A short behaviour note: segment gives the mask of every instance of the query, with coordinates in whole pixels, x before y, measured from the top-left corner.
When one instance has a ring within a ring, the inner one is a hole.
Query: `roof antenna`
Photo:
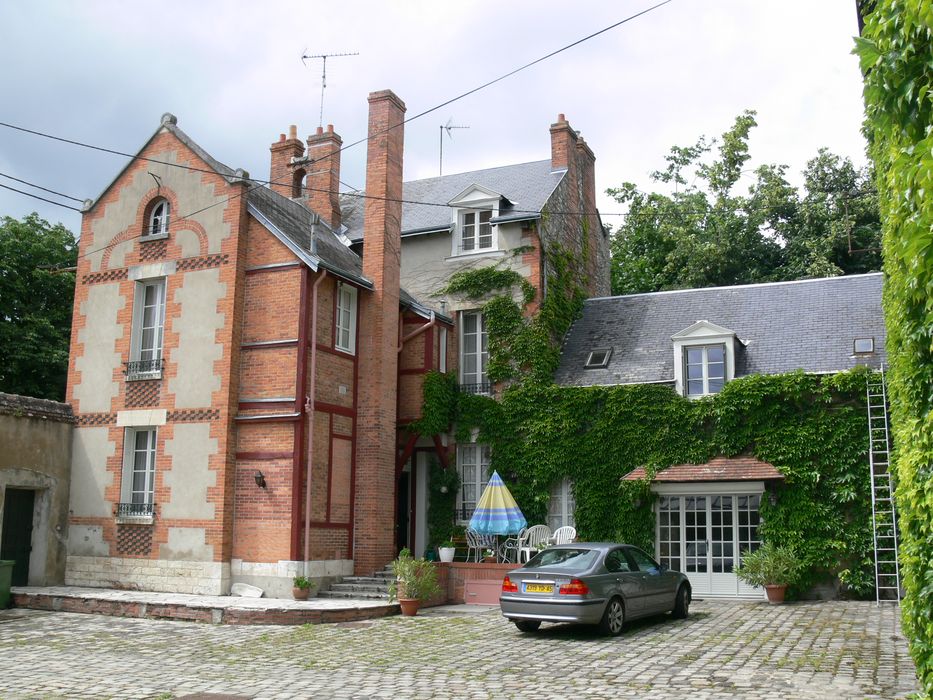
[[[443,135],[446,129],[447,136],[452,139],[451,130],[456,129],[469,129],[469,126],[459,125],[452,125],[452,118],[448,120],[447,125],[440,125],[440,129],[439,170],[439,177],[442,176],[443,156]]]
[[[326,84],[326,60],[330,57],[357,56],[358,52],[340,53],[322,54],[310,55],[304,52],[301,57],[302,63],[306,65],[306,59],[314,59],[318,58],[322,59],[322,82],[320,108],[319,122],[319,126],[323,126],[323,117],[324,95]]]

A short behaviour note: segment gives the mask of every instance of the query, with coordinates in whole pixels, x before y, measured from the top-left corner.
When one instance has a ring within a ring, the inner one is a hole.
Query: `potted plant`
[[[448,538],[438,546],[439,561],[444,562],[452,562],[455,556],[456,548],[452,540]]]
[[[300,575],[293,578],[293,596],[295,600],[306,600],[313,589],[315,585],[313,581],[303,576]]]
[[[424,559],[415,559],[408,549],[403,549],[400,553],[398,558],[390,564],[396,580],[389,587],[390,598],[398,600],[403,615],[410,616],[416,615],[421,602],[441,592],[434,565]]]
[[[787,546],[778,546],[772,543],[764,543],[757,551],[743,553],[740,566],[735,568],[734,572],[739,579],[750,585],[765,588],[769,602],[773,604],[783,603],[787,587],[797,581],[801,572],[803,565],[795,554],[793,547]]]

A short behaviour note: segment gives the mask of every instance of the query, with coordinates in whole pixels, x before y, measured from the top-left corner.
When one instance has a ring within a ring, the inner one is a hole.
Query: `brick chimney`
[[[359,398],[354,546],[354,566],[357,573],[373,572],[395,557],[395,521],[398,359],[401,215],[404,103],[390,90],[369,94],[369,114],[364,235],[363,275],[374,282],[374,293],[361,295],[359,347]]]
[[[571,127],[564,114],[558,114],[557,121],[550,126],[552,158],[552,170],[565,169],[570,168],[577,140],[577,134]]]
[[[271,155],[270,178],[272,190],[286,197],[302,197],[301,187],[305,172],[301,167],[297,169],[291,165],[292,157],[301,159],[304,155],[304,147],[302,143],[297,137],[297,125],[290,125],[287,140],[285,134],[281,134],[278,141],[270,146]]]
[[[306,191],[309,197],[308,206],[334,229],[339,228],[341,221],[339,201],[340,151],[342,144],[342,138],[334,132],[333,125],[328,125],[326,131],[318,126],[316,133],[307,139],[307,156],[309,160],[307,167]]]

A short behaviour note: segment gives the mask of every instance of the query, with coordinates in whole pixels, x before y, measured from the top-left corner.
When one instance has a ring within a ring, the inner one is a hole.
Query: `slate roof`
[[[585,302],[582,317],[568,330],[555,380],[558,384],[582,386],[674,381],[674,358],[672,336],[702,319],[736,332],[736,375],[781,373],[800,369],[812,373],[841,371],[863,363],[876,367],[885,360],[885,331],[881,303],[882,274],[868,274],[790,282],[674,291],[590,299]],[[598,348],[613,349],[607,368],[583,369],[589,353]],[[875,353],[867,357],[853,355],[853,340],[857,337],[874,337]]]
[[[687,464],[674,465],[658,472],[652,480],[655,482],[735,481],[784,479],[783,475],[772,465],[749,456],[730,457],[718,457],[703,465]],[[639,480],[647,478],[644,467],[639,467],[623,477],[622,480]]]
[[[266,187],[253,187],[248,194],[248,203],[261,213],[282,234],[301,250],[319,260],[321,265],[338,275],[348,277],[358,282],[365,282],[365,286],[372,287],[371,283],[363,278],[361,258],[342,243],[326,223],[321,222],[313,227],[314,235],[313,247],[311,240],[312,236],[311,213],[304,205],[279,194]]]
[[[472,185],[479,185],[500,194],[511,203],[505,203],[494,223],[537,218],[548,199],[565,175],[567,170],[552,170],[550,159],[541,161],[504,166],[403,183],[402,236],[433,231],[450,230],[451,212],[447,204]],[[341,198],[342,223],[347,227],[346,235],[354,242],[362,241],[363,235],[363,220],[364,198],[345,193]],[[414,202],[424,202],[433,204],[418,204]]]

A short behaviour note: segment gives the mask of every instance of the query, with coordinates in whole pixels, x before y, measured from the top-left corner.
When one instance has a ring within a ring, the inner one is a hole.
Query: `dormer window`
[[[170,215],[170,205],[168,201],[164,199],[158,199],[151,207],[147,225],[142,237],[164,237],[168,235]]]
[[[735,356],[737,339],[735,333],[731,330],[704,320],[695,323],[687,328],[672,336],[674,355],[674,370],[675,388],[678,393],[689,398],[699,398],[720,392],[727,381],[735,377]]]
[[[599,368],[603,368],[607,367],[611,356],[611,348],[606,349],[597,349],[590,352],[584,366],[586,369]]]
[[[501,195],[478,185],[473,184],[448,203],[452,210],[452,256],[480,254],[494,254],[499,251],[498,228],[495,222],[499,213],[500,203],[507,202]]]
[[[493,240],[491,220],[493,211],[491,210],[469,211],[461,213],[460,220],[460,249],[462,253],[476,252],[493,249]]]
[[[711,345],[709,346],[688,346],[684,348],[686,387],[686,397],[698,397],[718,393],[722,388],[725,382],[725,345]]]

